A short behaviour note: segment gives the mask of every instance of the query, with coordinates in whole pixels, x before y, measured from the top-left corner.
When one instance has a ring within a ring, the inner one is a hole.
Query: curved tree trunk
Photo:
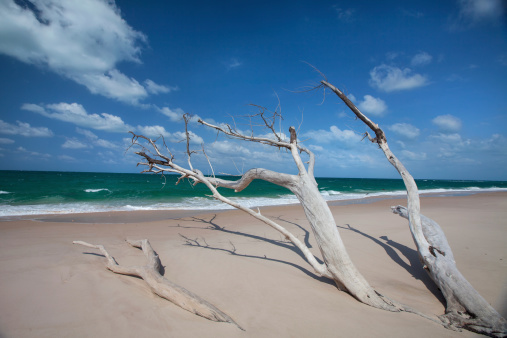
[[[326,202],[318,190],[316,183],[313,183],[308,175],[299,175],[300,183],[291,190],[296,195],[302,206],[313,231],[317,243],[328,271],[332,276],[339,289],[344,289],[354,297],[360,301],[371,306],[382,309],[392,311],[401,311],[402,307],[389,300],[373,289],[352,262],[348,254],[338,231],[335,220]]]
[[[438,223],[427,217],[421,214],[422,227],[423,233],[430,246],[430,251],[432,255],[422,260],[425,269],[443,294],[446,300],[446,314],[439,317],[452,325],[466,328],[473,331],[499,337],[503,337],[507,335],[507,321],[481,296],[465,278],[457,268],[452,251],[443,232]],[[402,206],[392,207],[393,212],[407,219],[409,218],[408,209]]]
[[[392,152],[389,147],[383,130],[364,115],[359,110],[340,90],[326,81],[321,81],[322,85],[332,90],[352,111],[362,121],[375,133],[376,137],[372,138],[366,133],[371,142],[377,143],[384,153],[389,162],[396,168],[404,182],[407,192],[407,208],[399,207],[393,208],[394,212],[409,220],[409,227],[421,261],[424,268],[442,292],[446,301],[446,314],[439,317],[452,326],[468,329],[480,333],[498,337],[507,337],[507,322],[472,286],[459,271],[456,266],[453,255],[444,233],[436,222],[420,214],[420,204],[418,188],[413,178],[405,167]]]

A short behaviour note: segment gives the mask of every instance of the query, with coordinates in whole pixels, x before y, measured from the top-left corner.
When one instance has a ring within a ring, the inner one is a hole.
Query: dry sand
[[[309,266],[278,233],[239,211],[214,213],[142,212],[48,216],[35,220],[7,220],[0,223],[0,337],[409,337],[473,337],[474,333],[449,331],[434,323],[412,314],[386,312],[363,305],[330,283],[315,276]],[[428,314],[443,314],[442,299],[418,261],[406,220],[390,213],[389,205],[405,204],[405,200],[383,200],[368,204],[357,204],[332,207],[342,237],[353,261],[378,291]],[[490,193],[466,196],[421,198],[423,213],[439,222],[448,237],[460,270],[476,289],[505,317],[507,312],[507,193]],[[104,268],[105,259],[94,250],[71,244],[74,239],[104,245],[120,264],[143,264],[142,252],[123,243],[125,238],[148,238],[164,263],[166,277],[203,297],[233,317],[247,331],[242,331],[230,324],[212,322],[185,311],[151,293],[141,279],[113,274]],[[263,208],[262,212],[298,234],[306,242],[308,224],[300,208],[296,206]],[[197,241],[206,248],[186,245],[180,234]],[[313,251],[318,254],[311,236],[308,237]]]

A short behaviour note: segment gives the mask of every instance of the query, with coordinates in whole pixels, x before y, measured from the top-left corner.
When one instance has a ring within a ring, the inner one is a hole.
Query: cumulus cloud
[[[362,98],[364,99],[358,103],[358,108],[364,113],[365,113],[376,116],[381,116],[387,110],[387,106],[384,101],[378,98],[376,98],[370,95],[366,95]]]
[[[53,132],[49,129],[45,127],[33,127],[28,123],[23,122],[19,121],[16,121],[17,124],[11,124],[0,120],[0,134],[17,135],[28,137],[53,137]]]
[[[410,139],[414,139],[418,137],[420,134],[420,130],[416,127],[410,124],[406,123],[397,123],[388,127],[388,129],[400,135]]]
[[[77,103],[59,103],[57,104],[49,104],[44,106],[33,104],[22,104],[22,109],[38,113],[49,118],[72,123],[79,126],[99,130],[114,132],[126,132],[132,129],[132,127],[126,124],[120,117],[105,113],[100,114],[91,114],[87,113],[83,106]]]
[[[10,1],[0,1],[0,52],[26,63],[45,67],[86,87],[93,93],[103,95],[124,102],[135,104],[149,94],[170,92],[171,88],[159,85],[150,80],[145,81],[146,88],[137,81],[120,72],[115,66],[122,61],[140,63],[139,55],[146,38],[142,33],[135,30],[121,17],[121,13],[113,1],[94,0],[80,1],[56,0]]]
[[[455,132],[461,129],[462,123],[460,119],[459,118],[452,115],[446,114],[448,115],[442,115],[435,117],[432,121],[432,123],[436,125],[441,131],[448,132]]]
[[[403,90],[408,90],[427,85],[429,82],[426,76],[412,72],[412,70],[408,68],[403,69],[385,64],[374,67],[370,72],[370,78],[369,82],[371,86],[385,92],[389,92]]]
[[[426,52],[420,52],[413,57],[411,61],[411,65],[415,67],[416,66],[421,66],[429,64],[432,61],[433,57],[429,54]]]
[[[310,131],[303,134],[305,137],[310,138],[314,141],[321,143],[328,143],[334,141],[346,142],[355,141],[360,141],[362,137],[353,131],[351,130],[342,130],[334,125],[330,127],[329,131],[325,130]]]

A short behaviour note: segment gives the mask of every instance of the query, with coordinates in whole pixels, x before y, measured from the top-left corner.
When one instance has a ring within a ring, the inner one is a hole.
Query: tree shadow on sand
[[[297,264],[286,261],[268,257],[265,255],[261,256],[241,254],[237,252],[237,250],[232,241],[230,241],[231,249],[227,249],[218,247],[210,246],[203,237],[199,242],[199,238],[191,239],[186,236],[179,234],[185,241],[185,245],[213,250],[226,252],[234,256],[258,259],[260,259],[285,264],[296,268],[311,277],[321,282],[327,283],[331,285],[335,285],[333,281],[327,278],[318,276],[314,273]],[[209,224],[204,228],[210,230],[217,231],[253,239],[275,245],[292,251],[306,261],[306,259],[302,253],[288,241],[271,239],[239,231],[229,230],[222,226],[218,225],[215,221],[217,215],[215,214],[212,218],[208,220],[194,216],[189,218],[183,218],[182,221],[190,221],[200,223]],[[309,242],[310,235],[308,231],[298,224],[284,220],[279,215],[276,219],[296,226],[304,232],[304,240],[305,244],[308,248],[312,248]],[[203,229],[202,227],[182,226],[178,224],[177,226],[173,226],[171,227],[186,228],[194,228]],[[323,262],[317,257],[315,257],[319,263]]]
[[[417,251],[402,244],[395,241],[391,240],[386,236],[379,236],[384,242],[353,227],[346,223],[346,227],[342,226],[338,226],[339,228],[352,231],[361,235],[371,240],[382,247],[393,261],[399,265],[412,275],[416,280],[420,280],[431,293],[445,306],[446,302],[438,288],[431,279],[421,265]],[[396,250],[397,250],[409,261],[409,265],[401,258]]]

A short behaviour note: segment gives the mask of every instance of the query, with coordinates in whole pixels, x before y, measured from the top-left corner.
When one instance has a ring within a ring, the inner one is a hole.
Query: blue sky
[[[138,172],[136,155],[125,151],[128,143],[128,129],[154,138],[162,134],[178,160],[185,164],[181,142],[184,126],[179,117],[183,112],[197,115],[205,120],[231,123],[231,117],[255,113],[251,103],[275,109],[280,103],[284,119],[280,127],[285,133],[291,124],[299,127],[299,139],[317,155],[316,175],[328,177],[398,177],[380,150],[360,136],[366,130],[336,97],[324,91],[301,92],[306,88],[318,84],[320,77],[305,61],[320,69],[332,83],[347,93],[361,110],[385,130],[390,146],[416,178],[507,180],[507,35],[505,3],[499,0],[395,1],[197,1],[0,0],[0,169],[37,170]],[[265,167],[286,172],[294,172],[291,159],[282,151],[220,137],[196,123],[190,123],[195,149],[204,141],[215,172],[237,174],[253,167]],[[194,166],[211,173],[205,157],[195,155]],[[247,121],[237,118],[237,128],[249,130]]]

